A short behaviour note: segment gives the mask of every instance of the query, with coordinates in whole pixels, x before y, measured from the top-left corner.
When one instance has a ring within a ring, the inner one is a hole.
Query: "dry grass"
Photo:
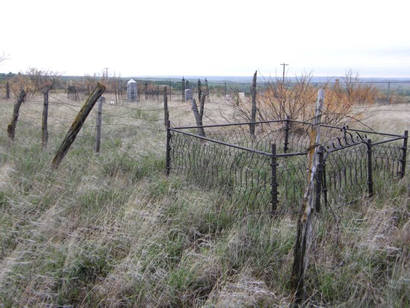
[[[103,119],[103,141],[100,155],[94,155],[95,113],[91,114],[78,138],[57,172],[51,173],[50,164],[54,152],[75,114],[80,108],[80,103],[67,100],[63,94],[50,94],[49,149],[41,152],[40,123],[42,104],[40,97],[33,97],[22,106],[14,145],[7,140],[6,127],[11,115],[12,101],[0,100],[0,302],[0,307],[66,305],[76,306],[151,307],[282,307],[288,304],[292,296],[287,283],[292,262],[292,251],[295,233],[295,222],[289,217],[273,220],[255,215],[240,218],[235,210],[235,206],[211,191],[206,192],[174,175],[164,177],[164,154],[165,138],[161,101],[150,101],[137,104],[105,105]],[[337,209],[323,211],[317,230],[318,237],[309,276],[308,290],[311,304],[326,306],[388,306],[397,307],[409,305],[409,211],[405,181],[390,184],[383,195],[376,199]],[[189,105],[178,101],[170,101],[171,120],[177,125],[194,124],[194,119]],[[211,96],[211,102],[206,107],[206,123],[221,122],[221,109],[233,120],[236,116],[223,101]],[[408,125],[401,112],[389,113],[391,129],[401,131]],[[386,114],[382,107],[371,108],[373,114]],[[387,122],[382,118],[382,124],[374,117],[368,119],[381,127]]]

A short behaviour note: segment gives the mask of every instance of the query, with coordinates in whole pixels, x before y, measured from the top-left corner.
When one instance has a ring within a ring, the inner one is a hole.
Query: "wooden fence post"
[[[202,93],[201,84],[200,80],[198,80],[198,84],[197,88],[198,90],[199,110],[195,99],[191,98],[192,111],[193,111],[196,122],[198,133],[201,136],[205,136],[205,131],[203,127],[203,118],[205,101],[207,96],[206,93]]]
[[[401,167],[400,177],[403,178],[404,178],[405,175],[407,154],[408,136],[408,131],[407,129],[404,133],[403,145],[402,150]]]
[[[6,99],[10,99],[10,86],[8,80],[6,83]]]
[[[24,101],[26,96],[26,92],[22,89],[20,92],[16,102],[14,105],[13,113],[11,122],[8,126],[7,129],[8,137],[13,141],[15,137],[15,133],[16,125],[18,120],[19,112],[21,106]]]
[[[323,193],[324,203],[325,209],[328,205],[327,192],[328,191],[327,186],[326,166],[327,155],[330,153],[326,152],[323,158],[322,165],[322,191]]]
[[[200,109],[198,112],[198,107],[195,99],[193,98],[191,99],[192,111],[193,111],[196,122],[198,133],[201,136],[205,136],[205,131],[203,127],[202,119],[203,117],[203,113],[205,98],[207,96],[202,96],[201,99],[200,105]]]
[[[181,92],[182,96],[182,102],[186,101],[185,100],[185,80],[183,76],[182,81],[182,94]]]
[[[256,110],[257,112],[256,103],[256,97],[257,91],[256,87],[257,77],[257,71],[255,71],[253,78],[251,89],[252,100],[251,115],[250,134],[251,136],[255,136],[255,129],[256,123],[255,125],[256,119]]]
[[[164,87],[163,101],[164,105],[164,125],[167,127],[169,120],[169,113],[168,106],[167,91],[167,87]]]
[[[43,103],[42,122],[42,148],[43,150],[47,148],[48,140],[48,114],[49,96],[49,92],[51,88],[52,87],[47,87],[43,89]]]
[[[315,117],[310,136],[310,146],[308,152],[308,183],[306,187],[299,215],[297,226],[297,235],[294,250],[294,261],[292,269],[291,282],[291,287],[295,290],[295,295],[293,303],[294,307],[298,307],[304,301],[304,282],[305,274],[308,264],[309,251],[314,237],[312,229],[316,202],[315,186],[319,163],[319,149],[318,145],[320,144],[320,127],[323,103],[324,98],[323,89],[320,89],[318,93],[318,97],[315,110]]]
[[[52,168],[57,169],[59,165],[71,146],[90,112],[98,99],[103,94],[105,90],[105,86],[100,83],[99,82],[94,90],[87,99],[83,106],[77,115],[66,135],[60,146],[57,151],[55,156],[52,162]]]
[[[316,193],[315,202],[315,208],[316,212],[320,213],[321,201],[321,194],[323,175],[324,153],[324,147],[320,145],[319,147],[318,154],[318,167],[316,179],[315,195]]]
[[[105,98],[106,97],[102,96],[98,99],[96,123],[96,137],[95,152],[98,153],[100,152],[101,139],[102,121],[102,111],[103,105],[105,102]]]
[[[368,191],[369,197],[372,197],[374,192],[373,191],[373,187],[372,160],[372,143],[371,139],[369,139],[366,141],[367,149],[367,175]]]
[[[277,172],[277,163],[276,148],[276,144],[271,144],[271,150],[272,154],[271,159],[271,200],[272,216],[274,215],[277,209],[278,201],[278,193]]]
[[[170,157],[171,149],[171,136],[170,125],[170,121],[168,120],[166,124],[166,135],[167,133],[166,140],[166,175],[169,176],[171,167],[171,155]]]

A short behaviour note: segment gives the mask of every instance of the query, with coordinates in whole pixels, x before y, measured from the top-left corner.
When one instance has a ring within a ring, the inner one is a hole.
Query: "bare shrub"
[[[28,97],[36,93],[42,93],[51,89],[55,83],[59,78],[58,74],[53,72],[47,71],[42,71],[35,68],[31,68],[24,74],[20,73],[16,75],[10,79],[10,88],[12,93],[17,97],[22,90],[24,90]]]
[[[291,83],[278,80],[268,82],[266,88],[258,91],[257,98],[257,120],[285,119],[288,118],[296,120],[309,121],[313,118],[314,110],[314,104],[316,100],[318,87],[312,81],[312,75],[302,75]],[[352,73],[347,73],[344,82],[343,86],[337,81],[334,83],[328,83],[320,85],[325,91],[324,113],[323,122],[330,124],[337,124],[349,120],[360,118],[360,114],[352,109],[355,104],[373,104],[381,95],[380,91],[372,86],[358,83],[358,77],[353,77]],[[251,121],[251,103],[249,99],[240,97],[237,92],[227,102],[235,111],[236,116],[245,121]]]

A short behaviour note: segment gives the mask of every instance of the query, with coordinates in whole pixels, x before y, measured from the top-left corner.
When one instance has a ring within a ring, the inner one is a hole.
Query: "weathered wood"
[[[166,124],[166,138],[167,136],[166,143],[166,173],[167,177],[170,173],[171,167],[171,136],[170,125],[170,121],[167,121]]]
[[[201,101],[202,93],[202,91],[201,82],[199,78],[197,84],[198,101],[199,102]]]
[[[19,113],[20,108],[25,99],[26,95],[26,92],[22,89],[20,92],[16,102],[14,105],[13,113],[11,122],[8,126],[7,129],[8,137],[12,140],[14,140],[15,136],[15,131],[18,119]]]
[[[203,111],[202,112],[202,113],[198,111],[198,107],[195,99],[192,99],[191,101],[192,107],[192,111],[193,111],[196,122],[196,124],[198,127],[198,134],[201,136],[205,136],[205,133],[202,122]],[[205,97],[205,95],[203,99],[204,101]],[[203,108],[201,109],[203,110]]]
[[[315,189],[319,188],[315,183],[319,166],[319,154],[320,134],[320,126],[324,96],[322,88],[318,93],[318,97],[316,105],[314,122],[310,136],[310,146],[308,152],[308,183],[306,187],[299,215],[297,226],[297,235],[294,250],[294,260],[291,278],[291,285],[295,292],[294,305],[296,307],[302,303],[304,299],[304,282],[305,274],[308,264],[309,251],[314,237],[312,230],[314,224],[316,201],[318,194],[316,194]]]
[[[182,89],[181,87],[182,93],[182,100],[184,103],[185,99],[185,88],[186,90],[185,85],[185,80],[183,76],[182,81]]]
[[[203,126],[203,121],[202,123],[203,118],[205,102],[207,95],[207,94],[202,92],[200,79],[199,81],[198,79],[198,90],[199,110],[195,99],[191,99],[192,110],[196,121],[196,125],[198,126],[198,134],[201,136],[205,136],[205,132]]]
[[[99,83],[94,90],[87,99],[83,106],[77,115],[66,135],[60,146],[57,151],[55,156],[52,162],[52,168],[57,169],[59,165],[71,146],[85,121],[88,115],[99,98],[103,94],[105,90],[105,86]]]
[[[210,94],[208,82],[206,78],[205,79],[205,95],[208,97],[208,101],[210,101]]]
[[[47,148],[48,140],[48,114],[49,96],[49,92],[51,88],[52,87],[47,87],[43,89],[43,103],[42,122],[42,148],[45,149]]]
[[[251,89],[252,101],[251,113],[251,117],[250,132],[251,136],[255,136],[255,132],[256,112],[257,111],[256,104],[256,97],[257,91],[256,87],[257,77],[257,71],[255,71],[253,78]]]
[[[98,101],[98,105],[96,121],[96,137],[95,152],[98,153],[100,152],[101,139],[102,121],[102,111],[103,105],[105,102],[105,98],[102,96],[101,96]]]
[[[201,124],[202,126],[202,121],[204,112],[204,108],[205,102],[207,95],[203,94],[201,95],[200,104],[200,111],[199,109],[200,119]]]
[[[6,83],[6,99],[10,99],[10,86],[8,80]]]
[[[167,127],[169,120],[168,100],[167,93],[167,87],[164,87],[163,99],[164,107],[164,125]]]
[[[209,88],[208,82],[206,77],[205,80],[205,93],[208,97],[210,93]]]

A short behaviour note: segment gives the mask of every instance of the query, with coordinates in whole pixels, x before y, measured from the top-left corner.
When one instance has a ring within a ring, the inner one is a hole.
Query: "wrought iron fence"
[[[309,145],[309,133],[312,123],[287,119],[256,122],[255,134],[250,134],[249,123],[222,124],[202,126],[205,135],[199,133],[198,127],[171,127],[168,121],[166,160],[167,175],[171,172],[183,175],[190,181],[207,189],[216,189],[224,196],[233,200],[238,207],[246,211],[254,210],[278,212],[295,211],[303,195],[307,180],[307,153]],[[340,127],[322,124],[321,128],[322,140],[321,148],[322,158],[320,164],[320,173],[317,180],[325,207],[329,202],[351,202],[360,198],[364,195],[373,195],[375,191],[381,191],[386,182],[398,178],[404,177],[406,160],[408,135],[407,131],[402,135],[352,129],[346,126]]]

